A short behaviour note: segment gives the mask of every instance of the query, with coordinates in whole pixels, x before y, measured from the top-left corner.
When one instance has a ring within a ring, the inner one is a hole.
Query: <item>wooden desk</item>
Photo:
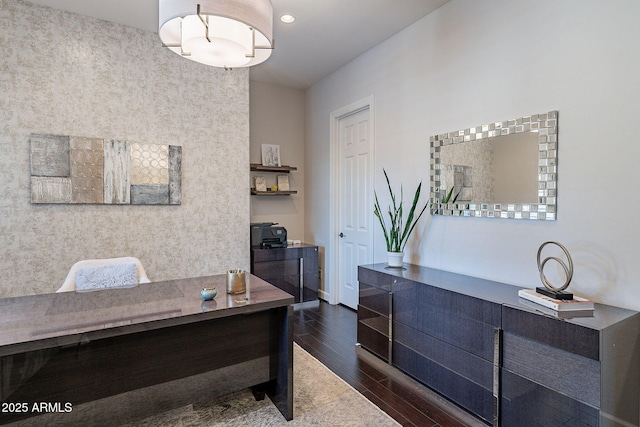
[[[43,402],[59,412],[60,419],[64,422],[65,408],[139,389],[215,371],[235,369],[236,375],[225,374],[224,381],[210,383],[211,388],[220,387],[225,393],[255,386],[266,392],[287,420],[293,417],[293,372],[292,309],[293,297],[255,276],[247,277],[247,293],[233,296],[226,294],[226,275],[221,275],[142,284],[130,289],[105,290],[83,293],[71,292],[0,299],[0,397],[4,411],[0,412],[0,424],[6,423],[41,414],[33,411],[32,404]],[[214,301],[201,301],[200,289],[213,286],[218,288],[218,295]]]

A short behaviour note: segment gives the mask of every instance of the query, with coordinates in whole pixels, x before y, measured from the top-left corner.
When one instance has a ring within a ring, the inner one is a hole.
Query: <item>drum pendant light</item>
[[[273,8],[270,0],[159,0],[159,35],[163,45],[172,51],[188,59],[211,66],[228,68],[247,67],[259,64],[268,59],[274,47],[273,33]]]

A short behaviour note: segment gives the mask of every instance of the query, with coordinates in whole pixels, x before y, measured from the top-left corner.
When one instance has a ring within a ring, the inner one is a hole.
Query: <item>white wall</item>
[[[73,263],[82,259],[128,256],[140,258],[150,278],[157,280],[222,273],[225,269],[249,263],[249,196],[247,191],[249,154],[249,79],[247,70],[226,71],[188,61],[162,48],[157,34],[35,5],[19,0],[0,0],[0,228],[0,297],[53,292],[60,286]],[[182,146],[182,206],[32,205],[29,201],[29,134],[33,132],[115,139]]]
[[[280,146],[281,164],[298,167],[298,171],[289,172],[290,189],[299,193],[288,196],[251,196],[251,222],[275,222],[287,228],[288,239],[304,241],[304,187],[305,181],[304,136],[304,91],[255,81],[250,81],[250,125],[251,133],[250,156],[252,163],[261,163],[261,144],[274,144]],[[267,180],[267,185],[276,185],[276,173],[254,172],[251,176],[264,176]]]
[[[605,2],[598,0],[542,0],[534,2],[454,0],[308,89],[306,111],[306,226],[309,239],[330,251],[329,206],[329,112],[373,94],[375,98],[376,138],[375,156],[376,188],[383,189],[383,166],[393,181],[412,187],[420,180],[429,183],[429,135],[551,110],[559,110],[558,220],[545,222],[428,216],[409,244],[410,252],[404,259],[413,263],[528,287],[540,285],[536,263],[537,248],[546,240],[557,240],[569,248],[576,266],[571,290],[604,303],[640,309],[640,264],[637,260],[640,200],[636,195],[640,175],[638,133],[635,125],[640,95],[640,57],[638,53],[640,2],[633,0]],[[376,262],[385,262],[383,237],[376,227]]]

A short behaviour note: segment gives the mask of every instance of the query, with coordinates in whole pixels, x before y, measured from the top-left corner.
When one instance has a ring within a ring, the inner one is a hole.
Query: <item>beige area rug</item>
[[[294,346],[294,419],[288,423],[267,397],[262,401],[256,401],[248,389],[216,398],[208,402],[193,404],[152,416],[128,425],[126,427],[189,426],[344,426],[374,426],[379,427],[400,425],[394,420],[295,343]]]

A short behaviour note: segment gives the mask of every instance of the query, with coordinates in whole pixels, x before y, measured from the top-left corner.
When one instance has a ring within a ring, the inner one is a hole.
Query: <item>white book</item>
[[[535,289],[520,289],[518,292],[519,297],[528,300],[557,311],[586,310],[594,310],[594,305],[593,301],[583,298],[575,296],[572,300],[559,300],[537,293]]]
[[[553,317],[559,319],[567,319],[587,317],[594,317],[595,309],[575,310],[567,310],[559,311],[525,299],[520,297],[520,303],[535,310],[548,316]]]

